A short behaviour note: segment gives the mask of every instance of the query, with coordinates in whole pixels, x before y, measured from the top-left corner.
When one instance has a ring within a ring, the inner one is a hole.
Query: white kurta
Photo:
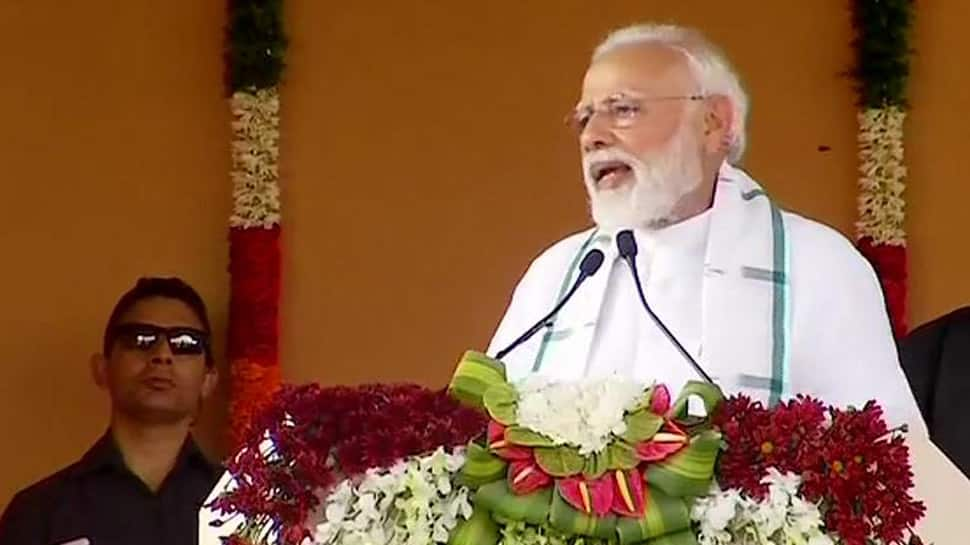
[[[660,231],[637,231],[638,248],[637,267],[646,297],[652,308],[675,334],[683,345],[696,359],[701,345],[702,286],[703,264],[710,212],[698,216]],[[659,369],[650,364],[640,365],[636,362],[656,362],[675,361],[682,356],[644,311],[639,300],[634,281],[627,265],[621,262],[608,269],[610,275],[604,296],[602,322],[598,325],[584,375],[589,376],[624,375],[644,382],[652,381]],[[670,386],[678,389],[686,381],[697,377],[686,365],[669,368]]]
[[[860,406],[872,398],[880,401],[891,425],[908,423],[913,433],[927,433],[916,403],[900,366],[879,283],[870,265],[839,232],[795,214],[782,212],[789,236],[791,329],[789,374],[786,394],[808,394],[838,406]],[[639,303],[631,276],[622,260],[610,253],[597,275],[608,275],[597,315],[568,332],[578,338],[574,346],[582,346],[580,328],[593,338],[583,366],[559,365],[556,357],[545,356],[539,369],[533,369],[542,341],[542,332],[504,358],[511,379],[519,379],[532,371],[565,379],[618,373],[640,381],[661,381],[677,391],[686,381],[700,378],[653,323]],[[650,306],[688,350],[728,393],[743,393],[766,402],[768,377],[739,373],[735,368],[738,362],[715,360],[704,353],[705,328],[717,328],[720,337],[738,327],[729,317],[718,324],[705,317],[703,295],[711,279],[725,276],[705,261],[711,211],[655,233],[635,232],[639,247],[638,268]],[[493,338],[488,353],[492,355],[514,339],[556,304],[564,275],[589,235],[588,231],[564,239],[546,250],[533,262],[515,290],[510,305]],[[566,357],[575,353],[565,338],[560,354]],[[553,338],[561,334],[554,325]]]

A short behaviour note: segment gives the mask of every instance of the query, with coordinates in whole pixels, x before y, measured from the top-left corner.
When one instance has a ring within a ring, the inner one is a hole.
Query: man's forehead
[[[202,324],[193,310],[186,304],[180,300],[163,297],[150,297],[139,301],[124,313],[120,322],[142,322],[167,327],[174,327],[183,326],[201,328]]]
[[[618,94],[673,95],[692,93],[693,79],[684,53],[674,48],[655,44],[634,44],[616,48],[600,57],[590,65],[584,77],[581,102],[599,101]]]

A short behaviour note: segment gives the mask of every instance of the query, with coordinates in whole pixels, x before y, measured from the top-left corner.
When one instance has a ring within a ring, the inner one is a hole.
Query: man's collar
[[[87,452],[74,467],[74,474],[88,474],[106,470],[116,470],[122,472],[131,472],[125,463],[123,455],[110,429],[87,451]],[[188,464],[215,473],[219,471],[218,467],[205,456],[192,437],[188,435],[179,452],[172,471],[179,471]]]

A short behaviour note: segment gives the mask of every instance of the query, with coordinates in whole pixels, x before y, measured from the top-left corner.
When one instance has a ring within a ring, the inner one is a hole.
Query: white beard
[[[591,214],[598,227],[610,230],[629,228],[656,229],[677,221],[673,211],[683,197],[696,189],[701,183],[703,176],[701,162],[696,154],[699,144],[687,124],[683,124],[667,148],[651,157],[638,157],[616,149],[596,150],[583,157],[585,183],[589,197]],[[590,166],[593,162],[615,160],[623,161],[631,167],[635,182],[618,188],[598,190],[590,174]]]

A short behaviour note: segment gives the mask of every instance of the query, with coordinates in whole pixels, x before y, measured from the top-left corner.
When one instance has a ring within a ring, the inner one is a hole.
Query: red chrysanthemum
[[[887,428],[880,407],[871,401],[861,410],[842,410],[829,407],[814,399],[801,397],[770,409],[743,396],[736,396],[725,401],[713,420],[725,438],[726,449],[719,461],[718,477],[722,486],[739,489],[756,498],[763,498],[768,489],[761,482],[769,467],[800,475],[803,481],[801,492],[809,501],[821,503],[828,531],[835,531],[846,545],[864,545],[874,537],[884,543],[901,544],[925,511],[923,504],[913,500],[909,493],[913,483],[908,450],[900,434]]]
[[[247,520],[270,520],[286,545],[300,543],[308,534],[304,523],[319,503],[318,491],[345,477],[356,475],[375,467],[387,467],[404,457],[428,453],[440,447],[450,448],[463,445],[484,432],[488,419],[479,412],[461,405],[443,390],[433,391],[414,384],[321,388],[316,385],[283,388],[272,404],[255,416],[243,450],[226,465],[240,486],[216,499],[212,509],[241,515]]]

